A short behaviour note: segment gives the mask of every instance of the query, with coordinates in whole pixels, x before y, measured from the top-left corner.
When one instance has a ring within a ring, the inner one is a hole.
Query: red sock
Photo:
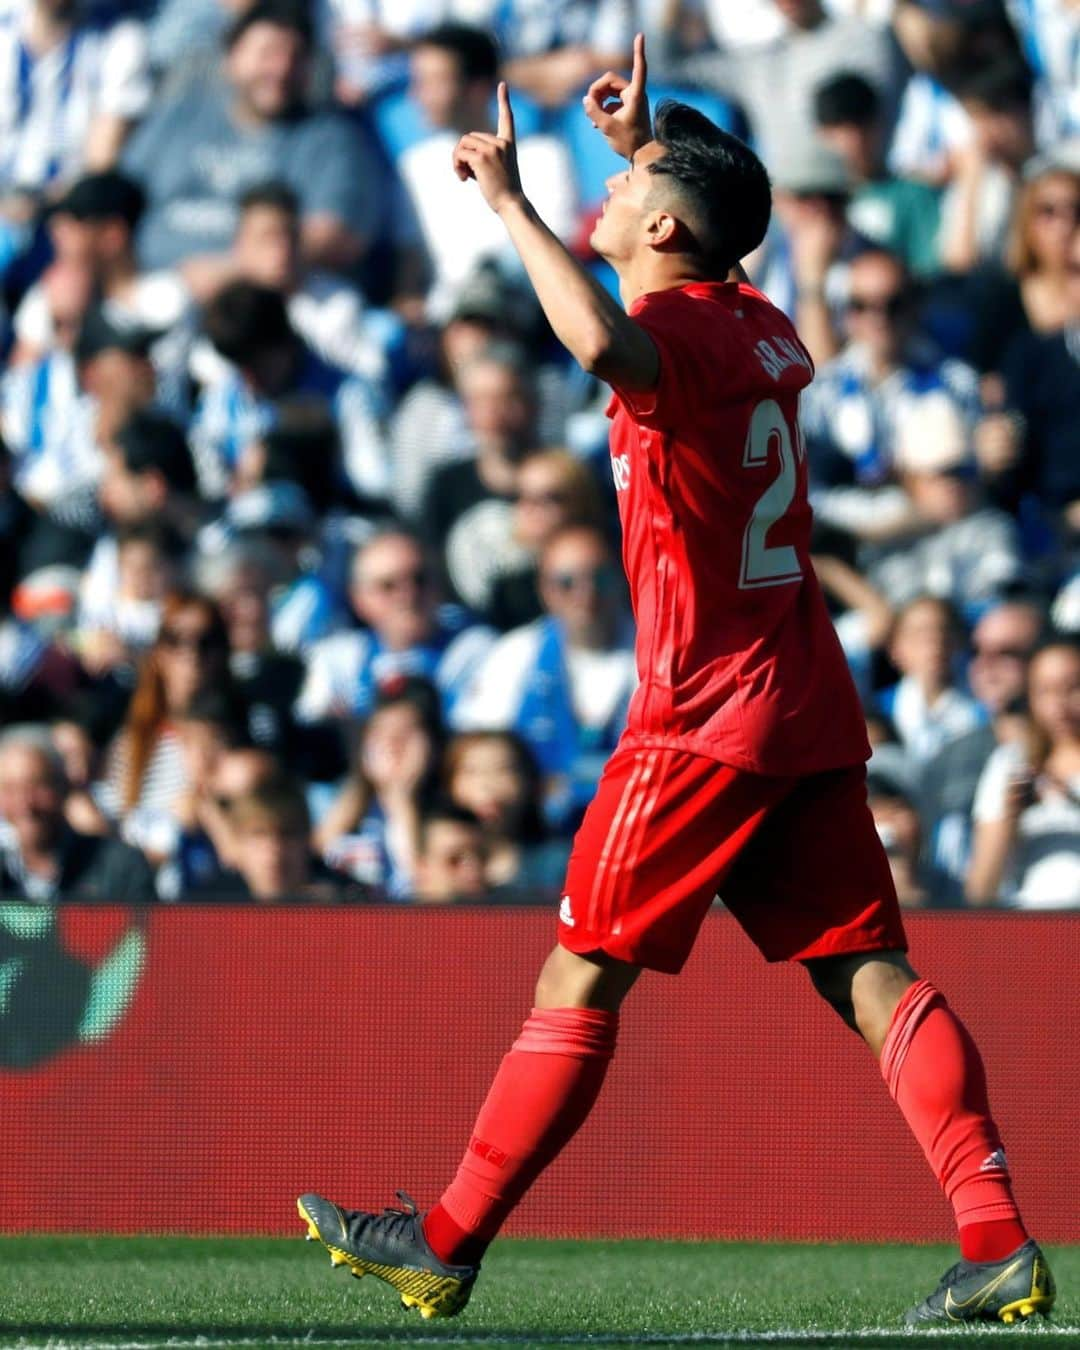
[[[425,1237],[440,1260],[455,1264],[475,1264],[504,1221],[543,1169],[555,1158],[584,1122],[597,1098],[614,1050],[619,1015],[607,1011],[568,1008],[551,1010],[533,1009],[511,1051],[504,1057],[476,1123],[466,1153],[450,1186],[424,1220]]]
[[[1001,1140],[990,1113],[984,1067],[975,1042],[938,991],[924,979],[907,989],[895,1012],[881,1055],[881,1069],[889,1088],[955,1211],[963,1258],[976,1261],[993,1261],[1005,1257],[1027,1238],[1014,1200]]]

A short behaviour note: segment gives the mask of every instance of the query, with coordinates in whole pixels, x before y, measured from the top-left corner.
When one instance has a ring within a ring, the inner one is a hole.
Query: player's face
[[[667,152],[654,140],[639,149],[628,166],[608,179],[606,184],[608,196],[590,239],[591,246],[599,255],[613,264],[629,261],[644,244],[644,225],[647,214],[646,200],[656,183],[656,177],[648,172],[648,166]]]
[[[1074,740],[1080,735],[1080,655],[1068,647],[1051,647],[1039,653],[1032,661],[1029,675],[1028,692],[1029,704],[1033,720],[1052,742]]]

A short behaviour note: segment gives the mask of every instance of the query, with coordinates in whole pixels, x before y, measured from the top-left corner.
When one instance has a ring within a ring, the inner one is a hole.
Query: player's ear
[[[665,210],[656,210],[649,213],[646,219],[646,227],[647,241],[650,246],[659,249],[670,249],[677,239],[680,231],[680,226],[677,218]]]

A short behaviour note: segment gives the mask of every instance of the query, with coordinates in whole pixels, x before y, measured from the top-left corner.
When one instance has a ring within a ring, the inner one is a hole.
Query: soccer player
[[[523,196],[515,166],[513,117],[505,84],[500,86],[498,134],[466,133],[453,152],[458,177],[475,182],[510,234],[554,331],[580,364],[613,386],[611,450],[637,627],[639,683],[626,726],[575,841],[559,911],[558,943],[541,970],[533,1010],[497,1073],[456,1175],[434,1208],[422,1216],[411,1201],[378,1214],[345,1210],[314,1194],[297,1202],[309,1234],[357,1274],[375,1273],[427,1317],[455,1315],[467,1304],[486,1247],[525,1192],[579,1129],[597,1098],[615,1048],[620,1005],[644,969],[677,973],[717,892],[767,960],[801,961],[819,993],[872,1048],[889,1088],[956,1211],[962,1258],[907,1321],[1015,1320],[1051,1310],[1055,1290],[1045,1259],[1020,1220],[976,1045],[939,992],[911,969],[890,870],[867,807],[864,762],[869,751],[858,701],[810,564],[806,462],[797,419],[799,392],[812,380],[813,365],[790,322],[734,270],[765,235],[771,191],[763,165],[747,147],[686,106],[663,103],[650,127],[643,40],[637,37],[632,78],[609,73],[591,85],[584,108],[630,167],[614,177],[591,244],[616,270],[626,312],[574,261]]]

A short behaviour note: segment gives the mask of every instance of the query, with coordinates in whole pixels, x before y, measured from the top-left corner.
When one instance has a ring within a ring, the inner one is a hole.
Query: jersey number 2
[[[743,536],[739,587],[743,589],[788,584],[798,581],[802,574],[796,550],[790,545],[769,546],[766,541],[769,530],[790,508],[796,489],[797,469],[791,431],[781,408],[775,400],[767,399],[756,405],[751,418],[744,450],[743,467],[747,469],[766,469],[772,461],[771,451],[776,447],[780,463],[779,473],[757,500]],[[801,442],[796,431],[796,440],[801,453]]]

